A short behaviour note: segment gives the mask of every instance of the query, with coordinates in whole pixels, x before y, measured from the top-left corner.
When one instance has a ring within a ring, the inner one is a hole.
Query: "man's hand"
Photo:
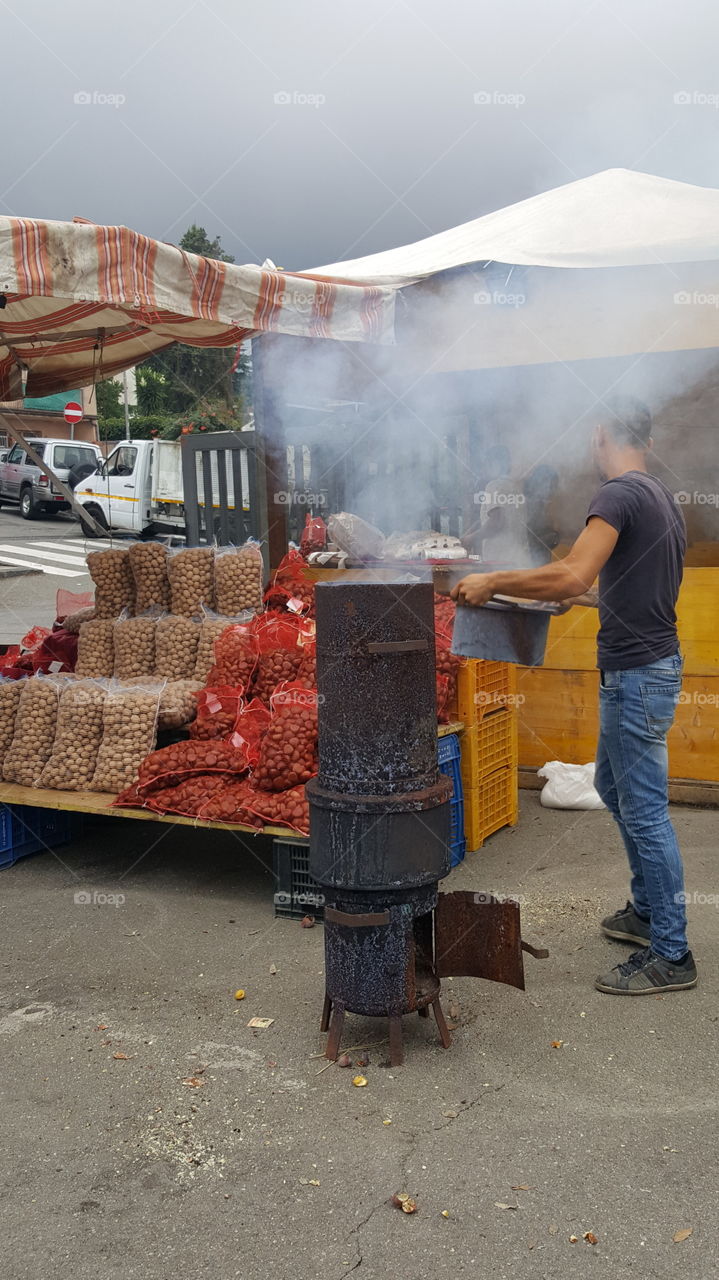
[[[461,605],[466,605],[476,607],[481,606],[491,599],[494,593],[494,576],[490,574],[470,574],[461,580],[451,591],[451,598]]]

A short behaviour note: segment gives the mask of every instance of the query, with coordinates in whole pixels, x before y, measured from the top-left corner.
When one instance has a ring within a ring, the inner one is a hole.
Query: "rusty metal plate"
[[[439,893],[435,916],[435,966],[438,977],[477,977],[525,989],[519,903],[512,901],[499,901],[489,894],[459,891],[449,894]]]

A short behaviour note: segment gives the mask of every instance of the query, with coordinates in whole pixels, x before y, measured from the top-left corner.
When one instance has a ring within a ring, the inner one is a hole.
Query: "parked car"
[[[19,504],[21,515],[28,520],[36,518],[43,512],[50,514],[69,509],[69,504],[38,466],[32,462],[23,446],[16,443],[11,448],[6,459],[0,462],[0,504]],[[101,465],[103,457],[98,446],[86,442],[42,438],[28,440],[57,478],[73,488]]]

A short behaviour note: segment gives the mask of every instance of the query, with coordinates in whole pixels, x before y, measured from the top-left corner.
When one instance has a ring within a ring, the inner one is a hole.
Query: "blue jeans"
[[[600,672],[600,734],[596,758],[595,787],[619,827],[630,865],[632,898],[637,913],[651,918],[651,950],[670,960],[679,960],[688,949],[682,861],[676,835],[668,814],[668,759],[666,736],[672,724],[681,688],[682,658],[678,654],[637,669]]]

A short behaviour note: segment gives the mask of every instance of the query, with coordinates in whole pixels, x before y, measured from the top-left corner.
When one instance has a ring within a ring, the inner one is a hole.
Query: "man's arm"
[[[460,604],[475,606],[483,605],[494,595],[507,595],[547,601],[560,601],[583,595],[590,590],[599,572],[609,558],[616,544],[619,532],[605,520],[595,516],[590,520],[565,557],[534,569],[469,575],[458,583],[450,594]]]

